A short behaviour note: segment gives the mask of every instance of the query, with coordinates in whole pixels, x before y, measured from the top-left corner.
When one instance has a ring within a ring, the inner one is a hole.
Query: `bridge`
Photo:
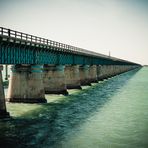
[[[81,89],[81,86],[87,85],[91,85],[91,83],[97,83],[97,82],[134,69],[140,67],[141,65],[136,63],[121,59],[105,55],[84,49],[69,45],[50,40],[32,35],[1,27],[0,28],[0,86],[0,118],[4,118],[10,116],[6,109],[5,100],[11,102],[37,103],[46,103],[45,94],[61,94],[68,95],[67,89]],[[2,80],[2,74],[1,72],[4,64],[11,65],[11,70],[12,72],[9,81],[8,93],[5,99],[5,98]]]

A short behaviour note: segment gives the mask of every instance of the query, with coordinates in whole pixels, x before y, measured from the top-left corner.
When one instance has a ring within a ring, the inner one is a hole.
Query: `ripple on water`
[[[28,147],[49,148],[47,147],[56,148],[105,148],[126,148],[124,147],[131,148],[148,147],[147,136],[148,138],[148,114],[147,110],[148,106],[148,82],[147,77],[148,73],[148,69],[144,68],[137,72],[132,71],[96,84],[91,87],[83,87],[83,90],[70,90],[70,95],[65,97],[61,95],[46,95],[48,102],[47,104],[17,104],[7,103],[7,107],[14,119],[4,122],[0,122],[0,148],[3,144],[6,147],[20,147],[24,148]]]

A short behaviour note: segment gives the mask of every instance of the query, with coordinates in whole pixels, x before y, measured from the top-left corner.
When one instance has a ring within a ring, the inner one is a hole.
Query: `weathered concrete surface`
[[[81,86],[80,82],[79,69],[79,65],[66,65],[65,68],[65,77],[66,85],[67,89],[82,89]]]
[[[47,94],[59,94],[68,95],[67,89],[66,86],[65,77],[64,70],[65,66],[61,65],[44,65],[44,75],[43,79],[45,92]]]
[[[6,107],[5,98],[3,86],[2,79],[2,72],[1,71],[3,70],[3,66],[1,64],[0,66],[0,119],[9,117],[9,113],[6,111]]]
[[[108,78],[109,72],[108,74],[109,70],[109,67],[106,65],[102,65],[104,66],[98,66],[97,69],[97,77],[100,82],[102,80]]]
[[[89,82],[92,83],[98,83],[97,76],[97,65],[90,65],[89,68]]]
[[[79,68],[79,70],[80,82],[82,86],[88,85],[91,86],[91,83],[89,79],[89,65],[80,65]]]
[[[100,82],[101,80],[109,78],[117,75],[128,71],[133,69],[137,68],[137,66],[127,65],[98,65],[97,68],[97,77]]]
[[[45,98],[45,94],[43,84],[43,77],[42,72],[43,66],[39,65],[15,65],[11,67],[12,72],[10,77],[8,91],[7,97],[8,101],[12,102],[16,102],[33,103],[44,103],[48,101]]]

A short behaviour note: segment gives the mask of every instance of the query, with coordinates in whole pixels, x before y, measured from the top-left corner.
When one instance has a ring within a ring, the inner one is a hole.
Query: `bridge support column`
[[[7,97],[8,101],[12,102],[16,102],[33,103],[46,103],[47,101],[45,98],[45,96],[43,84],[43,76],[42,72],[43,66],[39,65],[15,65],[11,67],[12,72],[11,75],[9,82],[8,94]]]
[[[97,78],[98,82],[100,79],[101,69],[101,65],[97,65]]]
[[[90,65],[89,70],[89,82],[92,83],[98,83],[97,78],[97,66],[95,65]]]
[[[115,76],[120,74],[121,72],[120,66],[116,65],[114,65],[114,74],[113,72],[114,76]]]
[[[6,107],[5,98],[3,86],[2,79],[2,72],[1,71],[3,70],[3,66],[1,64],[0,66],[0,119],[9,117],[9,113],[6,111]]]
[[[67,65],[65,68],[65,75],[66,87],[69,89],[83,89],[81,87],[79,73],[79,65]]]
[[[45,93],[48,94],[59,94],[68,95],[68,92],[66,86],[65,79],[64,70],[65,66],[61,65],[44,65],[44,78],[43,78]]]
[[[117,65],[114,65],[114,76],[115,76],[121,73],[121,66]]]
[[[101,65],[97,66],[97,76],[99,81],[100,79],[100,81],[104,79],[112,77],[120,74],[126,72],[135,68],[135,66],[125,65],[104,65],[100,66]]]
[[[110,65],[110,72],[109,77],[112,77],[116,75],[116,72],[115,65]]]
[[[116,72],[115,73],[115,69],[114,65],[101,65],[103,66],[99,65],[97,68],[97,76],[99,81],[103,81],[101,80],[109,78],[113,76],[114,76]]]
[[[79,68],[80,82],[82,86],[88,85],[91,86],[91,84],[89,80],[89,65],[81,65]]]
[[[98,72],[97,71],[98,75],[99,76],[97,76],[99,81],[101,81],[106,78],[107,74],[107,69],[106,65],[101,65],[103,66],[99,66],[97,70]]]

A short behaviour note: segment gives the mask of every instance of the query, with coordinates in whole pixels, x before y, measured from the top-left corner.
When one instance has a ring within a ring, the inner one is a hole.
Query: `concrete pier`
[[[39,65],[13,65],[11,68],[12,72],[10,77],[8,91],[7,97],[8,101],[12,102],[16,102],[33,103],[46,103],[47,101],[45,98],[45,96],[43,84],[43,76],[42,74],[43,66]]]
[[[66,65],[65,68],[65,77],[66,85],[67,89],[82,89],[81,86],[80,82],[79,69],[79,65]]]
[[[116,69],[114,65],[109,65],[107,66],[108,72],[106,73],[108,73],[106,77],[110,78],[116,75],[117,75]]]
[[[44,75],[43,79],[45,92],[47,94],[59,94],[68,95],[67,89],[66,86],[65,77],[64,70],[65,66],[63,65],[44,65]]]
[[[89,70],[89,82],[92,83],[98,83],[97,76],[97,65],[90,65]]]
[[[97,75],[98,73],[97,77],[99,81],[101,81],[106,78],[107,78],[108,73],[108,69],[107,65],[104,65],[97,67]]]
[[[89,65],[81,65],[79,66],[79,70],[80,82],[82,86],[85,86],[87,85],[91,86],[91,83],[89,79]]]
[[[120,74],[136,68],[136,66],[126,65],[101,65],[103,66],[99,65],[97,67],[97,76],[99,81],[101,81],[101,80],[109,78]]]
[[[9,113],[6,111],[6,107],[5,98],[3,86],[2,77],[2,72],[1,71],[3,70],[3,66],[1,64],[0,66],[0,119],[9,117]]]

